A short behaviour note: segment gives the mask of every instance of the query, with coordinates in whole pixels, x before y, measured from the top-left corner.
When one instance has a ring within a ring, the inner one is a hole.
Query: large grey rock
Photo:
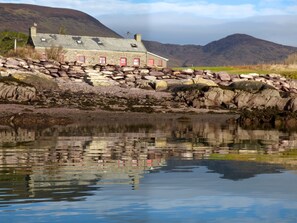
[[[19,66],[19,62],[20,63],[17,59],[11,58],[7,58],[6,65],[10,65]]]
[[[297,112],[297,97],[293,97],[295,98],[291,98],[288,102],[285,109],[288,111],[295,112]]]
[[[252,109],[253,108],[262,109],[272,107],[276,107],[280,110],[283,110],[288,100],[289,99],[285,99],[281,98],[280,94],[277,90],[271,89],[265,89],[257,93],[251,93],[243,91],[241,91],[236,95],[235,100],[234,98],[235,103],[239,109],[248,108]]]
[[[139,69],[140,74],[149,74],[150,71],[147,69]]]
[[[217,74],[220,80],[225,81],[230,81],[231,79],[230,75],[226,72],[221,72],[217,73]]]
[[[157,80],[157,77],[153,76],[145,75],[147,76],[142,77],[146,80],[148,80],[154,82]]]
[[[189,68],[182,70],[182,73],[190,75],[194,73],[194,70]]]
[[[239,81],[237,82],[233,82],[233,83],[229,85],[230,89],[235,90],[239,90],[249,92],[255,92],[266,89],[276,89],[271,86],[265,83],[260,82],[256,81]]]
[[[175,79],[164,79],[164,81],[166,81],[168,87],[174,87],[175,86],[182,85],[182,84],[181,80]]]
[[[218,85],[213,81],[208,79],[204,79],[204,78],[198,76],[198,77],[193,78],[194,84],[201,84],[211,87],[217,87]]]
[[[160,77],[164,76],[164,73],[157,71],[152,71],[149,73],[151,76]]]
[[[124,72],[132,72],[136,69],[133,67],[122,67],[122,69],[120,69]]]
[[[151,81],[147,80],[140,79],[136,80],[136,86],[139,88],[144,89],[151,90],[153,89],[153,85]]]
[[[214,88],[210,88],[209,91],[205,92],[204,97],[204,103],[205,107],[214,107],[227,106],[227,105],[232,103],[233,104],[235,93],[234,91],[222,89],[218,87],[212,87]]]
[[[155,90],[158,91],[163,91],[168,89],[168,85],[166,81],[162,80],[156,80],[154,84],[155,86]]]

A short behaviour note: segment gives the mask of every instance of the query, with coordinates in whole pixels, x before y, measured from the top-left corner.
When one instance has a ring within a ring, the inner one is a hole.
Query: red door
[[[149,59],[148,62],[149,67],[150,66],[154,66],[154,59]]]
[[[123,57],[121,57],[120,60],[120,66],[127,66],[127,58]]]

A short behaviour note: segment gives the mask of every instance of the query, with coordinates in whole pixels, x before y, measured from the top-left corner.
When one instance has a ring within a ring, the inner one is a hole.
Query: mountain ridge
[[[217,66],[242,65],[266,63],[275,63],[284,61],[287,57],[289,55],[297,52],[297,47],[287,46],[256,38],[252,36],[245,34],[236,33],[215,41],[213,41],[203,46],[199,45],[192,45],[164,44],[154,41],[143,41],[148,50],[155,51],[157,54],[163,52],[163,56],[171,59],[170,66]]]
[[[28,33],[29,27],[36,23],[40,32],[51,33],[59,33],[62,29],[66,34],[75,35],[99,35],[103,37],[116,37],[121,38],[121,36],[114,31],[104,25],[93,17],[83,12],[77,10],[34,5],[30,4],[22,4],[4,3],[0,3],[0,30],[8,30],[21,32]]]

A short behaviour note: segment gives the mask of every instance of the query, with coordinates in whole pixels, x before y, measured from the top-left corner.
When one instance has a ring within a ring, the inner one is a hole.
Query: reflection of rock
[[[35,140],[36,139],[35,132],[34,130],[30,130],[18,128],[16,130],[8,127],[6,127],[0,129],[0,145],[9,144],[14,144],[22,142],[31,142]]]
[[[179,169],[170,159],[177,159],[179,166],[187,165],[193,166],[202,165],[206,166],[211,170],[224,175],[224,178],[234,180],[248,178],[260,173],[275,173],[279,167],[261,165],[236,162],[201,161],[200,159],[217,155],[256,154],[260,153],[281,154],[297,146],[297,133],[286,133],[275,130],[246,130],[234,125],[221,125],[216,123],[200,122],[192,122],[186,119],[179,119],[185,121],[175,123],[171,121],[167,123],[159,123],[147,125],[134,125],[109,124],[102,127],[100,123],[94,127],[77,126],[55,127],[35,132],[19,129],[15,132],[7,128],[0,130],[0,155],[0,169],[5,170],[5,175],[0,172],[0,178],[12,182],[13,191],[24,191],[19,194],[14,194],[10,191],[4,192],[1,197],[5,203],[15,199],[34,198],[48,198],[60,201],[65,200],[69,201],[78,200],[92,194],[92,190],[98,189],[106,184],[128,184],[137,189],[144,174],[149,171],[157,171],[161,168],[169,171]],[[8,141],[17,142],[31,141],[29,145],[16,143],[13,147],[8,148],[3,144]],[[168,162],[168,166],[162,167]],[[294,164],[294,160],[289,164]]]

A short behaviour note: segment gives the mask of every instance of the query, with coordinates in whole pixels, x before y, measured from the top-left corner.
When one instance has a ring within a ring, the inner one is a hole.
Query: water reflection
[[[189,121],[180,119],[162,123],[148,122],[150,123],[132,124],[121,123],[107,124],[97,123],[93,126],[77,126],[55,127],[39,130],[1,127],[0,132],[0,206],[12,204],[37,202],[72,201],[81,201],[110,185],[129,185],[131,189],[137,190],[147,173],[156,173],[161,172],[174,173],[191,172],[198,166],[206,166],[209,172],[218,173],[222,179],[237,180],[250,178],[259,174],[278,173],[285,168],[295,168],[296,159],[291,159],[284,164],[280,162],[265,162],[270,164],[253,162],[254,156],[248,156],[249,160],[239,161],[216,161],[217,155],[257,154],[261,155],[274,154],[282,154],[296,147],[297,141],[297,133],[293,132],[287,133],[274,130],[245,130],[236,125]]]

